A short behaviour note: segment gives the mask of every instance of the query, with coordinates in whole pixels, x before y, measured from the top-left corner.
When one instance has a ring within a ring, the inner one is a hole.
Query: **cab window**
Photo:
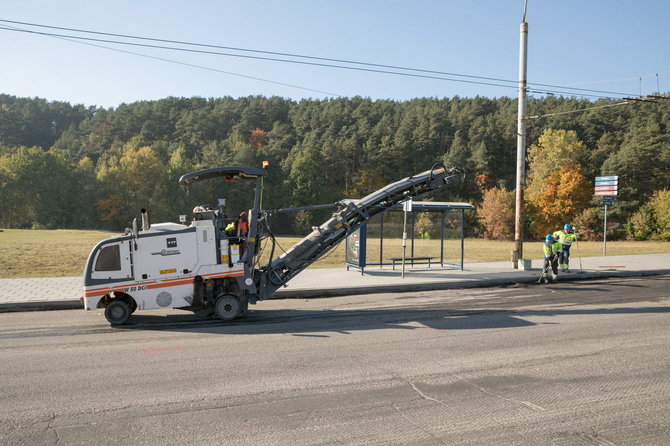
[[[115,244],[116,245],[112,245],[104,247],[99,253],[95,263],[95,271],[117,271],[121,270],[120,254],[119,245]]]

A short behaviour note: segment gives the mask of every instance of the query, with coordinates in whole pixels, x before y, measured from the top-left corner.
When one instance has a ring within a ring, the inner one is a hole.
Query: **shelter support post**
[[[380,216],[380,238],[379,255],[379,259],[380,269],[383,269],[383,251],[384,229],[384,216],[383,212]]]
[[[440,248],[440,263],[443,268],[444,264],[444,245],[445,231],[445,227],[446,211],[442,210],[441,213],[441,224],[440,239],[441,243]]]
[[[411,258],[415,257],[415,214],[416,213],[412,212],[410,213],[411,217]]]

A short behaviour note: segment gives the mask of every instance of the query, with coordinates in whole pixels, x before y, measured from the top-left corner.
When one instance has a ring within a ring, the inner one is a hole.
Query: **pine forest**
[[[153,221],[174,221],[200,203],[215,204],[219,187],[227,187],[227,208],[243,211],[249,200],[245,184],[218,185],[215,180],[184,187],[177,184],[180,175],[201,169],[222,166],[260,166],[263,159],[270,162],[262,205],[269,209],[332,203],[343,198],[359,198],[390,182],[426,170],[437,163],[461,167],[467,175],[463,184],[429,198],[438,201],[466,201],[477,208],[467,214],[467,235],[495,239],[511,239],[514,232],[514,193],[516,177],[517,101],[511,98],[424,98],[407,101],[373,100],[361,97],[295,101],[278,97],[171,98],[125,104],[109,109],[0,94],[0,228],[101,228],[123,231],[143,207],[150,211]],[[595,102],[573,98],[550,97],[528,101],[525,212],[528,238],[537,238],[569,221],[582,229],[585,239],[602,235],[603,206],[593,194],[594,176],[618,175],[618,191],[615,204],[609,210],[608,238],[670,240],[670,100],[663,98],[653,102],[635,101],[619,106],[605,99]],[[299,232],[320,221],[306,214],[291,214],[275,224],[277,233]]]

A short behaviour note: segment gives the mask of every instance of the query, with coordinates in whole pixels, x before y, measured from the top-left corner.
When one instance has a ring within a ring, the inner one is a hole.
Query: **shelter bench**
[[[405,263],[409,263],[413,266],[415,261],[420,262],[424,264],[427,263],[429,268],[431,267],[431,263],[434,257],[405,257]],[[392,269],[395,270],[396,263],[402,263],[403,259],[402,257],[397,257],[395,258],[389,258],[392,262]]]

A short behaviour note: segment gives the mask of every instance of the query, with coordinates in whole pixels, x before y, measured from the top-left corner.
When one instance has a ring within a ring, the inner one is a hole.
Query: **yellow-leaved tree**
[[[548,129],[543,132],[537,143],[529,148],[528,157],[529,172],[526,193],[526,213],[530,222],[530,230],[535,237],[541,237],[562,228],[565,223],[570,223],[581,212],[588,207],[591,196],[591,183],[582,173],[583,169],[579,161],[586,156],[586,149],[574,131]]]
[[[168,195],[165,190],[168,171],[165,165],[150,147],[138,145],[138,141],[130,141],[123,146],[121,156],[111,155],[98,163],[97,172],[97,178],[101,185],[101,191],[97,206],[101,221],[117,226],[128,225],[134,216],[138,216],[140,208],[146,208],[157,221],[169,218],[168,205],[175,198]]]

